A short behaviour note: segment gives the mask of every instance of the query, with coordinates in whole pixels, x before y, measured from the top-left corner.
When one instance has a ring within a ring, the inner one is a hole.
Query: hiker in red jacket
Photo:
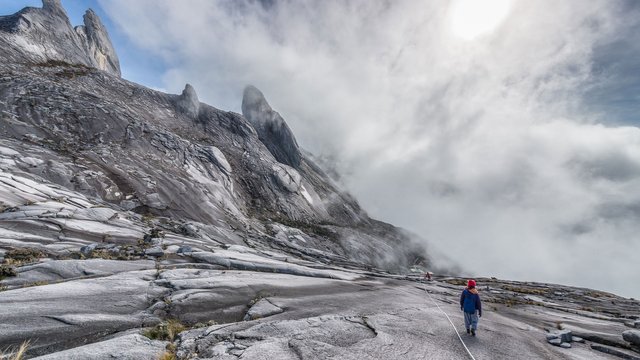
[[[481,301],[476,288],[476,280],[468,280],[468,284],[461,294],[460,301],[461,310],[464,311],[464,318],[467,334],[476,335],[478,320],[482,315]]]

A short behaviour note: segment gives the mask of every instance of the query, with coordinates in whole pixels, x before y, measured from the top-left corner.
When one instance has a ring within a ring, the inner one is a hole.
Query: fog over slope
[[[618,126],[637,120],[637,101],[632,95],[640,82],[631,70],[638,67],[639,4],[631,1],[511,2],[506,19],[493,31],[467,41],[452,33],[453,12],[450,2],[321,1],[192,1],[188,2],[105,0],[99,2],[122,32],[167,65],[161,81],[167,90],[177,93],[187,80],[193,82],[203,100],[226,109],[240,111],[239,95],[245,83],[253,83],[269,95],[273,106],[286,118],[302,146],[334,160],[351,192],[375,215],[420,234],[475,273],[519,279],[560,282],[601,288],[636,297],[640,294],[629,286],[637,275],[640,189],[640,130],[634,126]]]

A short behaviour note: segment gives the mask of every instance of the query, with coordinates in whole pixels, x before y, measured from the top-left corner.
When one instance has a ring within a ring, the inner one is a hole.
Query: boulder
[[[573,341],[572,336],[572,332],[569,330],[562,330],[558,331],[555,331],[551,333],[547,334],[546,338],[549,343],[554,345],[559,346],[564,343],[569,343]]]
[[[568,343],[572,342],[572,332],[569,330],[562,330],[556,333],[560,339],[564,342]]]
[[[258,301],[251,307],[247,313],[244,318],[245,321],[254,320],[270,316],[281,313],[285,310],[277,306],[272,303],[267,299],[263,298]]]
[[[190,246],[181,246],[177,251],[178,254],[191,254],[193,251],[192,247]]]
[[[156,246],[145,250],[145,255],[153,257],[160,257],[164,255],[164,252],[162,248],[158,246]]]
[[[624,340],[630,343],[634,346],[636,347],[640,347],[640,330],[627,330],[622,333],[622,336]]]
[[[190,223],[187,223],[182,225],[180,229],[182,233],[188,236],[195,237],[199,237],[198,230],[199,232],[198,227]]]

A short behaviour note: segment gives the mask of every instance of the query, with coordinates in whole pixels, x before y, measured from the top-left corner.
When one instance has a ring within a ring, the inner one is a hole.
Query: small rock
[[[243,321],[248,321],[263,318],[277,314],[281,313],[285,310],[273,304],[266,299],[261,299],[253,305],[246,314]]]
[[[181,246],[177,251],[178,254],[191,254],[193,251],[193,249],[189,246]]]
[[[188,236],[194,237],[198,237],[198,229],[195,225],[188,223],[187,224],[183,224],[181,227],[182,233]]]
[[[86,245],[80,248],[80,252],[84,255],[88,255],[98,247],[98,244],[93,243],[93,244]]]
[[[630,343],[635,346],[640,347],[640,331],[638,330],[627,330],[622,333],[622,336],[624,340]]]
[[[583,338],[575,336],[572,336],[572,342],[576,342],[583,343],[586,341]]]
[[[560,347],[565,348],[571,348],[571,344],[566,342],[564,342],[560,344]]]
[[[549,343],[560,346],[559,345],[562,343],[568,343],[572,342],[572,332],[569,330],[558,330],[560,331],[555,331],[548,334],[546,336]]]
[[[147,249],[145,252],[145,255],[155,257],[160,257],[164,255],[164,252],[161,247],[156,247],[158,246]]]
[[[549,343],[556,346],[560,346],[563,343],[561,339],[557,338],[553,338],[555,339],[549,339],[548,342]]]
[[[176,245],[169,245],[164,251],[166,252],[164,253],[169,253],[173,254],[177,253],[180,248],[180,246]]]
[[[572,340],[572,332],[569,330],[562,330],[558,332],[555,332],[562,341],[563,342],[570,343]]]

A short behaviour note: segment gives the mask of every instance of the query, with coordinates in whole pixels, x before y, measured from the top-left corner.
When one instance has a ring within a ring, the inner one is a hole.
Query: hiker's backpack
[[[475,313],[476,309],[476,301],[475,297],[477,296],[466,290],[465,291],[463,304],[463,308],[464,312],[469,313]]]

